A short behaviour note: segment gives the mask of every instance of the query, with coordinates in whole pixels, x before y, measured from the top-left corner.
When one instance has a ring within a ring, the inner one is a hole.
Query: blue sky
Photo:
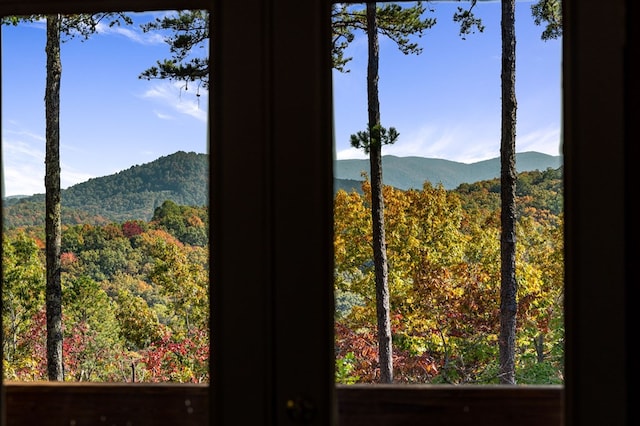
[[[181,91],[181,84],[158,80],[147,81],[138,78],[139,74],[160,59],[169,57],[167,46],[159,35],[143,34],[138,25],[125,27],[103,28],[86,42],[76,38],[61,45],[62,68],[60,130],[61,146],[61,186],[65,188],[93,177],[106,176],[178,151],[207,152],[207,92],[203,90],[197,99],[195,87]],[[44,193],[45,130],[44,109],[46,24],[42,22],[2,28],[2,153],[6,195]],[[153,18],[149,15],[137,17],[138,22],[146,22]]]
[[[199,99],[193,86],[184,92],[179,84],[157,80],[149,81],[138,79],[138,74],[169,54],[167,46],[158,35],[144,34],[135,26],[102,29],[87,41],[74,39],[62,44],[61,121],[61,183],[63,188],[97,177],[109,175],[178,151],[207,152],[207,92],[202,90]],[[382,126],[396,128],[401,134],[396,144],[382,148],[385,155],[433,157],[469,163],[499,156],[500,134],[500,2],[478,3],[475,12],[485,25],[485,31],[460,38],[452,16],[459,3],[438,2],[431,4],[437,24],[418,40],[423,52],[419,55],[405,56],[387,39],[380,37],[380,96]],[[44,193],[45,122],[44,117],[45,57],[45,23],[32,23],[2,28],[2,155],[5,195]],[[516,86],[518,102],[516,151],[535,151],[560,155],[561,41],[540,41],[541,27],[535,26],[530,11],[531,1],[519,1],[517,5]],[[335,148],[337,158],[366,158],[364,153],[350,148],[348,136],[366,128],[366,37],[360,35],[345,53],[355,58],[348,64],[349,74],[334,72]],[[137,15],[137,23],[149,21],[152,15]]]
[[[383,155],[414,156],[445,159],[467,163],[498,157],[500,148],[501,112],[500,68],[501,64],[500,1],[479,2],[474,9],[476,17],[481,18],[485,28],[484,32],[472,34],[463,39],[459,35],[459,26],[452,18],[457,7],[467,5],[459,2],[440,2],[431,4],[438,23],[417,40],[423,49],[422,54],[407,56],[401,53],[391,40],[380,37],[379,93],[381,108],[381,122],[384,127],[395,127],[401,135],[395,144],[383,147]],[[517,1],[516,6],[516,90],[517,104],[516,152],[535,151],[560,156],[561,94],[561,40],[541,41],[542,26],[535,26],[531,13],[532,1]],[[350,48],[348,56],[355,57],[350,64],[351,72],[345,75],[334,71],[336,158],[366,158],[363,152],[349,148],[349,136],[366,128],[367,119],[366,96],[367,37],[360,37]]]

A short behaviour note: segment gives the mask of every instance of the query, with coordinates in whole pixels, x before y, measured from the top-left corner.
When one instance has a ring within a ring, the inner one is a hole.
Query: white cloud
[[[364,159],[368,158],[368,154],[367,156],[362,149],[350,148],[342,150],[336,152],[336,160],[351,159]]]
[[[175,118],[174,116],[160,112],[161,111],[154,110],[155,115],[159,118],[163,120],[174,120]]]
[[[117,35],[122,36],[136,43],[144,45],[157,45],[165,43],[163,36],[155,32],[144,33],[139,27],[134,25],[133,29],[129,27],[115,25],[111,27],[107,24],[99,22],[96,29],[99,34],[106,35]]]
[[[44,175],[45,171],[44,162],[45,157],[43,149],[45,144],[40,142],[44,139],[23,131],[22,135],[29,135],[32,139],[36,139],[35,143],[22,140],[10,139],[4,139],[2,142],[2,152],[3,196],[20,195],[28,195],[44,192]],[[20,132],[13,132],[7,131],[8,134],[20,134]]]
[[[28,130],[19,130],[3,129],[5,137],[2,141],[2,174],[3,196],[22,195],[31,195],[45,192],[44,176],[45,172],[45,137]],[[79,171],[61,162],[61,185],[63,189],[87,180],[95,176],[88,173]],[[75,150],[74,147],[65,145],[65,149]],[[14,126],[15,123],[8,123]]]
[[[60,184],[63,189],[70,187],[79,183],[84,182],[97,176],[75,170],[65,164],[61,164],[61,180]]]
[[[516,148],[517,152],[534,151],[556,156],[562,154],[561,139],[560,131],[557,127],[549,126],[549,127],[537,130],[521,135],[517,135],[516,140]]]
[[[466,163],[470,163],[496,157],[499,151],[499,135],[493,136],[491,128],[473,128],[469,126],[451,125],[444,124],[440,126],[427,125],[401,135],[399,140],[393,145],[385,146],[382,154],[393,155],[404,157],[409,156],[416,156],[428,158],[439,158]]]
[[[400,139],[395,144],[384,146],[382,150],[383,155],[392,155],[402,157],[415,156],[427,158],[440,158],[465,163],[471,163],[499,157],[500,153],[500,131],[499,124],[493,127],[478,125],[453,126],[444,124],[440,126],[427,125],[400,135]],[[560,138],[560,130],[556,127],[548,127],[520,135],[516,135],[516,152],[534,151],[552,155],[561,155]],[[336,151],[336,159],[365,159],[369,156],[364,154],[363,150],[350,147]]]
[[[175,113],[190,116],[201,122],[206,123],[208,118],[207,107],[208,92],[202,89],[196,90],[190,87],[186,88],[184,82],[177,82],[161,81],[153,84],[141,97],[152,100],[161,107]],[[153,110],[157,116],[162,119],[166,119],[174,115],[156,108]],[[198,92],[200,96],[196,96]]]
[[[30,195],[38,193],[44,193],[44,163],[39,168],[32,164],[12,164],[4,163],[8,166],[3,168],[3,197],[17,195]]]
[[[40,155],[43,151],[33,147],[34,143],[41,143],[43,147],[46,139],[43,135],[26,130],[17,130],[3,129],[4,135],[11,135],[12,139],[6,140],[6,145],[3,139],[3,147],[8,153],[15,152],[21,152],[28,155],[36,156]],[[13,120],[7,124],[18,126],[20,125]],[[23,138],[30,139],[32,143],[28,143],[21,140]]]

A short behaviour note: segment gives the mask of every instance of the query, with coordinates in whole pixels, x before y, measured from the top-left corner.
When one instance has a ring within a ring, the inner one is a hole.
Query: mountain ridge
[[[404,157],[385,155],[382,159],[382,170],[384,184],[405,190],[410,189],[421,189],[426,180],[434,185],[442,184],[445,189],[452,190],[464,183],[472,183],[497,178],[500,174],[500,161],[499,157],[472,163],[465,163],[449,160],[414,156]],[[556,169],[562,166],[562,157],[531,151],[516,153],[516,168],[518,173],[537,170],[543,171],[549,168]],[[334,175],[336,179],[344,179],[362,181],[361,173],[369,170],[369,159],[350,159],[348,160],[339,160],[335,161]]]
[[[180,205],[208,206],[209,168],[208,154],[179,151],[144,164],[134,166],[111,175],[91,179],[62,190],[62,224],[85,223],[96,224],[134,220],[150,220],[155,209],[168,199]],[[442,184],[445,189],[451,190],[463,183],[471,183],[500,177],[500,159],[496,158],[468,164],[448,160],[419,157],[383,156],[383,179],[385,184],[401,189],[421,189],[426,180],[434,185]],[[35,194],[27,197],[8,197],[3,200],[3,222],[4,227],[29,226],[44,224],[44,204],[45,194]],[[362,172],[369,169],[369,160],[336,160],[334,166],[334,189],[361,191]],[[516,165],[518,172],[539,170],[556,169],[562,165],[561,157],[534,152],[516,154]]]

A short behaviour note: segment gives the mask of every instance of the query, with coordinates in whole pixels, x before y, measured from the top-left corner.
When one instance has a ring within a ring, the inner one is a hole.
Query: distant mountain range
[[[208,206],[208,154],[180,151],[146,164],[138,165],[112,175],[92,179],[62,190],[62,220],[65,224],[122,222],[128,220],[148,220],[153,216],[154,210],[166,200],[171,200],[180,205]],[[383,156],[383,177],[385,184],[401,189],[420,189],[426,180],[434,185],[441,183],[445,189],[454,189],[462,183],[470,183],[497,178],[500,173],[500,162],[499,158],[468,164],[433,158]],[[23,197],[9,197],[3,200],[3,218],[5,227],[44,225],[44,193]],[[369,174],[369,160],[337,160],[334,165],[335,189],[361,191],[362,172]],[[516,155],[516,167],[518,172],[552,169],[562,167],[562,158],[534,152],[525,152]]]
[[[451,190],[464,183],[472,183],[496,178],[500,176],[500,158],[496,158],[469,164],[441,159],[418,157],[399,157],[388,155],[383,157],[383,180],[385,184],[404,190],[411,189],[421,189],[426,181],[434,185],[441,183],[445,189]],[[361,176],[362,172],[369,174],[369,159],[350,159],[348,160],[337,160],[334,169],[334,174],[337,188],[352,188],[354,184],[359,186],[359,182],[353,182],[364,180]],[[516,168],[518,173],[537,170],[543,171],[549,168],[556,169],[562,166],[562,157],[535,152],[525,152],[516,154]]]

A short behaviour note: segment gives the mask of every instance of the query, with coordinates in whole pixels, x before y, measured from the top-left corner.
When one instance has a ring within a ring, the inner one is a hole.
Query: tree
[[[153,342],[161,339],[165,331],[159,322],[157,315],[149,306],[143,298],[135,295],[126,289],[118,290],[117,299],[116,317],[119,323],[121,335],[125,340],[125,344],[128,350],[141,349],[147,347]]]
[[[208,242],[208,209],[189,206],[179,206],[174,202],[170,200],[166,200],[161,206],[155,209],[152,221],[157,227],[162,228],[183,242],[191,245],[206,246]]]
[[[164,16],[142,26],[144,31],[167,31],[169,35],[164,40],[170,48],[171,58],[157,61],[155,66],[150,67],[138,76],[142,79],[166,79],[172,81],[181,81],[185,83],[183,87],[186,91],[190,82],[196,82],[200,88],[209,89],[209,56],[198,56],[199,51],[205,51],[209,37],[209,12],[204,10],[182,10],[173,15]],[[378,29],[397,44],[398,48],[405,54],[418,53],[422,50],[408,36],[412,34],[422,35],[422,31],[434,25],[436,20],[432,18],[423,19],[419,16],[426,10],[418,1],[415,7],[403,8],[399,5],[390,4],[378,9]],[[362,10],[343,3],[334,3],[332,7],[332,47],[333,67],[342,72],[348,72],[346,65],[351,59],[344,56],[346,49],[354,39],[354,30],[366,31],[367,26],[366,15]],[[460,19],[465,20],[464,14],[458,14]]]
[[[544,22],[548,23],[541,35],[542,40],[556,39],[562,36],[562,11],[561,0],[539,0],[538,2],[531,6],[532,14],[536,25],[540,25]]]
[[[380,382],[385,383],[393,383],[393,358],[389,300],[388,269],[384,220],[384,200],[382,194],[382,143],[394,143],[398,136],[394,128],[389,129],[389,139],[383,140],[384,133],[381,126],[378,85],[379,46],[377,33],[376,10],[376,3],[367,3],[368,66],[367,70],[368,118],[371,128],[368,148],[370,156],[370,163],[372,190],[372,216],[374,261],[375,271],[379,361],[380,365]]]
[[[470,185],[463,185],[454,192],[425,183],[422,190],[399,190],[389,186],[384,187],[385,217],[394,359],[394,383],[498,384],[499,358],[498,340],[499,330],[500,260],[500,225],[499,178]],[[518,233],[517,272],[518,280],[517,381],[527,384],[562,383],[563,324],[562,319],[562,218],[552,211],[557,203],[551,195],[536,200],[528,194],[546,192],[550,195],[561,191],[561,183],[553,173],[519,173],[518,183],[528,179],[531,183],[525,195],[518,195]],[[362,186],[362,193],[339,191],[335,195],[334,227],[336,306],[336,379],[343,383],[372,383],[378,380],[373,371],[377,363],[377,346],[375,329],[376,309],[372,255],[371,186],[366,180]],[[495,186],[497,192],[484,189]]]
[[[65,339],[64,343],[65,365],[65,375],[77,381],[111,381],[114,370],[115,360],[122,350],[119,325],[116,319],[116,308],[115,304],[97,282],[86,276],[78,276],[64,281],[64,294],[63,298],[65,310]]]
[[[59,124],[60,108],[60,83],[62,72],[60,55],[61,35],[72,37],[79,35],[86,39],[97,30],[98,23],[106,18],[117,18],[110,22],[110,26],[120,23],[120,19],[127,23],[132,22],[126,15],[119,13],[103,13],[95,15],[50,15],[46,16],[47,26],[47,40],[46,44],[47,64],[47,72],[45,94],[45,115],[46,119],[45,190],[46,195],[45,214],[47,280],[46,289],[47,325],[47,344],[48,374],[49,380],[59,381],[64,380],[64,374],[62,354],[63,333],[62,320],[62,298],[60,256],[61,251],[60,154],[59,148],[60,144]]]
[[[165,79],[184,82],[183,90],[188,90],[188,83],[197,81],[199,90],[200,85],[207,90],[209,86],[209,56],[199,57],[195,53],[196,49],[205,49],[209,38],[209,12],[204,10],[182,10],[171,16],[165,16],[142,26],[145,32],[157,30],[173,32],[164,40],[169,46],[173,58],[157,61],[157,66],[152,66],[138,76],[142,79]]]
[[[377,13],[377,4],[368,2],[366,6],[366,31],[368,43],[367,90],[368,96],[368,130],[351,136],[351,145],[357,148],[363,148],[370,158],[371,187],[371,209],[373,233],[373,251],[375,275],[378,347],[380,374],[380,383],[393,383],[393,355],[390,316],[387,255],[384,222],[384,200],[382,192],[383,183],[382,172],[382,145],[395,143],[399,135],[394,127],[387,130],[381,126],[378,83],[379,51]],[[404,9],[397,5],[386,5],[381,12],[386,17],[390,17],[390,22],[404,30],[399,33],[390,33],[396,35],[400,46],[407,46],[408,42],[406,28],[410,28],[412,32],[420,33],[432,25],[434,21],[423,21],[419,18],[423,11],[422,5],[419,3],[412,8]],[[341,53],[334,50],[334,57],[342,58]],[[413,45],[409,50],[416,50],[418,45]],[[340,58],[339,63],[345,60]],[[358,24],[357,18],[354,23]]]
[[[499,348],[500,354],[500,369],[499,374],[500,382],[504,384],[515,384],[515,364],[517,303],[518,285],[516,277],[516,179],[515,151],[517,103],[515,88],[516,67],[515,0],[502,0],[501,16],[502,50],[501,81],[502,121],[501,126],[501,285]],[[560,0],[540,0],[531,7],[535,23],[540,25],[543,21],[548,23],[541,37],[544,40],[560,37],[562,30],[562,21]]]
[[[400,51],[405,54],[419,54],[423,50],[409,36],[416,35],[420,38],[424,31],[436,24],[436,18],[423,18],[422,16],[426,9],[420,1],[411,7],[403,7],[397,4],[387,4],[376,9],[376,21],[377,31],[384,35],[394,42]],[[332,50],[333,68],[341,72],[350,72],[346,65],[353,58],[345,56],[345,50],[355,38],[354,31],[360,31],[367,32],[368,24],[366,10],[343,3],[332,4]]]
[[[60,55],[61,15],[49,15],[47,19],[47,39],[46,43],[47,67],[45,98],[46,133],[45,176],[45,223],[46,245],[46,307],[47,329],[47,370],[49,380],[64,381],[63,356],[62,296],[60,259],[61,241],[60,165],[59,142],[60,82],[62,73]]]
[[[28,331],[32,327],[33,319],[41,308],[44,301],[44,289],[45,275],[44,260],[41,255],[41,251],[34,239],[27,236],[24,232],[20,231],[14,236],[4,234],[2,241],[2,348],[3,357],[11,367],[9,372],[5,367],[5,377],[15,370],[15,366],[23,363],[30,354],[23,354],[21,349],[20,340]]]
[[[501,384],[515,384],[515,363],[517,296],[518,284],[516,278],[516,205],[515,201],[516,183],[515,147],[516,114],[517,104],[515,90],[515,0],[502,0],[502,18],[501,22],[502,40],[501,97],[502,101],[501,148],[501,278],[500,305],[500,334],[499,338],[500,366],[499,376]]]
[[[47,56],[46,65],[45,110],[46,125],[45,182],[45,193],[46,275],[47,356],[48,380],[59,381],[64,380],[63,358],[62,293],[60,273],[61,233],[60,172],[60,136],[59,132],[60,100],[60,85],[62,70],[60,55],[60,48],[63,34],[69,38],[80,36],[86,40],[89,36],[97,31],[98,24],[105,19],[111,19],[109,26],[118,25],[122,22],[131,23],[131,19],[123,13],[102,13],[91,15],[56,15],[15,17],[3,18],[2,23],[16,25],[21,21],[31,21],[46,18],[47,36],[45,51]]]
[[[367,91],[368,95],[368,130],[351,136],[351,145],[357,148],[362,148],[369,154],[370,162],[372,203],[371,208],[373,232],[373,244],[377,301],[377,311],[380,375],[381,382],[390,384],[393,380],[392,349],[386,245],[384,222],[384,208],[382,168],[382,145],[393,144],[399,135],[395,128],[391,128],[387,131],[381,124],[378,85],[378,77],[379,51],[378,36],[379,31],[393,40],[402,52],[420,54],[421,50],[416,43],[410,41],[409,36],[414,34],[421,38],[422,32],[436,24],[436,19],[422,18],[425,9],[421,2],[417,2],[414,6],[405,8],[395,4],[388,5],[378,8],[375,3],[367,3],[364,18],[361,12],[351,12],[349,8],[344,6],[334,6],[334,32],[332,53],[336,69],[344,72],[344,66],[350,59],[344,57],[344,50],[353,39],[352,29],[361,29],[364,21],[368,42]],[[475,27],[482,31],[479,21],[474,18],[470,10],[464,11],[458,7],[458,12],[453,19],[461,23],[461,33],[468,33]],[[377,26],[379,14],[381,25]]]
[[[148,272],[149,280],[160,287],[160,292],[168,298],[172,316],[171,323],[177,329],[187,332],[195,327],[205,328],[208,323],[209,290],[208,273],[208,249],[201,247],[192,247],[186,246],[165,231],[159,230],[142,234],[143,245],[155,261]]]

